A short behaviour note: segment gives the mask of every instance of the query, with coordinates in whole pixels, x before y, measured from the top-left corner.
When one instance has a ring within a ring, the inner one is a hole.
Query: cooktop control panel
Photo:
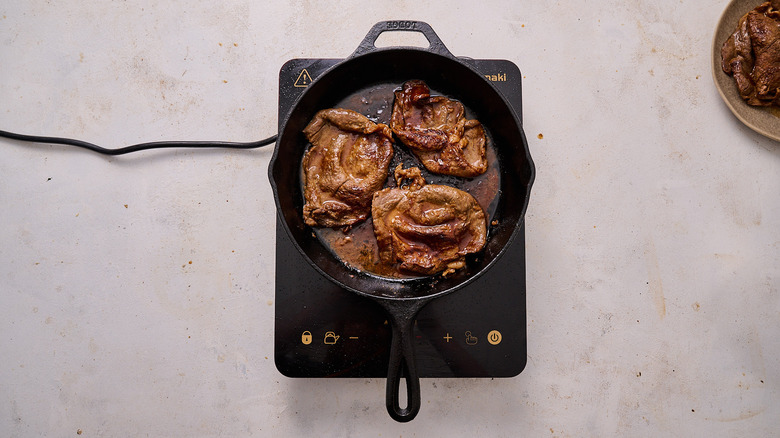
[[[312,268],[294,246],[281,225],[277,220],[275,327],[275,363],[281,373],[290,377],[386,377],[391,337],[389,323],[383,309],[373,301],[340,288]],[[415,323],[416,359],[420,377],[511,377],[520,373],[526,365],[525,251],[524,229],[521,229],[504,254],[483,276],[462,289],[434,300],[421,310]],[[280,99],[279,114],[280,128],[296,99],[316,77],[341,60],[337,59],[295,59],[285,63],[280,72]],[[507,60],[480,60],[464,59],[489,80],[505,95],[517,113],[521,116],[521,73],[516,65]]]

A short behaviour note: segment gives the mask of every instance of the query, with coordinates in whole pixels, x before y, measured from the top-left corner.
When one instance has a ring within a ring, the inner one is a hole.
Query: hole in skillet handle
[[[380,34],[374,44],[378,49],[387,48],[410,47],[418,48],[426,51],[430,46],[430,44],[423,34],[415,32],[387,32]]]
[[[375,51],[380,49],[375,44],[377,39],[382,33],[402,31],[403,32],[420,32],[428,41],[429,47],[425,50],[455,59],[455,57],[447,48],[429,24],[421,21],[409,20],[388,20],[374,24],[356,50],[351,54],[349,58],[357,57],[363,54]]]

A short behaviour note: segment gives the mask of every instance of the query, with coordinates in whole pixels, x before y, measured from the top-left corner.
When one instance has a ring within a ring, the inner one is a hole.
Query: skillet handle
[[[394,314],[391,318],[392,332],[392,340],[386,387],[386,403],[387,411],[393,419],[399,422],[408,422],[415,418],[419,411],[421,406],[420,383],[416,365],[414,347],[412,342],[413,334],[414,317],[408,318],[397,318]],[[407,403],[405,408],[400,408],[400,383],[402,371],[406,384]]]
[[[429,24],[421,21],[407,20],[389,20],[376,23],[369,31],[364,39],[350,57],[350,58],[374,51],[379,50],[374,44],[381,33],[388,32],[397,31],[418,32],[423,34],[428,41],[430,45],[427,50],[431,52],[452,58],[456,58],[447,48]]]

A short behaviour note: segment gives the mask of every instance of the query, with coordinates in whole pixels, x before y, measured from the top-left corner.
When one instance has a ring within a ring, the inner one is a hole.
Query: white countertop
[[[676,0],[577,2],[448,2],[440,7],[420,2],[294,2],[274,4],[246,1],[202,2],[54,2],[39,0],[0,5],[0,129],[32,134],[69,136],[111,147],[156,140],[256,140],[276,133],[278,72],[285,60],[303,57],[344,58],[355,49],[372,24],[389,18],[428,21],[454,55],[512,60],[523,72],[524,124],[538,172],[527,214],[528,367],[517,377],[508,379],[423,379],[421,414],[410,424],[397,424],[385,413],[383,379],[289,379],[278,373],[273,362],[275,207],[266,172],[272,150],[152,151],[114,158],[67,147],[0,141],[0,425],[3,436],[353,436],[542,436],[770,436],[780,425],[780,144],[745,128],[729,111],[715,90],[710,71],[710,44],[717,20],[728,1],[682,2]]]

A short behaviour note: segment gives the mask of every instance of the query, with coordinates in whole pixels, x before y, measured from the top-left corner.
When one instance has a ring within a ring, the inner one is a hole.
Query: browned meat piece
[[[723,71],[734,76],[740,95],[750,105],[763,106],[780,105],[780,0],[773,0],[764,3],[752,10],[741,18],[736,30],[724,44],[721,51]]]
[[[306,153],[303,159],[304,191],[305,203],[303,209],[304,221],[311,226],[334,227],[349,226],[368,217],[374,192],[382,188],[387,178],[389,164],[393,154],[392,133],[387,125],[374,123],[359,113],[345,109],[327,109],[318,112],[303,132],[313,146]]]
[[[394,174],[400,188],[387,188],[375,193],[372,205],[372,214],[374,230],[379,245],[380,257],[383,263],[398,264],[401,270],[430,275],[441,272],[446,276],[465,266],[465,255],[480,251],[486,242],[486,220],[484,212],[475,199],[467,192],[445,185],[426,184],[418,168],[414,167],[404,170],[400,164]],[[400,186],[404,179],[412,180],[405,188]]]
[[[473,177],[484,173],[488,166],[486,155],[486,136],[482,125],[476,120],[466,120],[462,103],[443,96],[431,96],[429,87],[421,80],[411,80],[403,84],[402,89],[395,92],[395,98],[390,126],[399,139],[414,152],[428,170],[435,173],[466,177]]]

